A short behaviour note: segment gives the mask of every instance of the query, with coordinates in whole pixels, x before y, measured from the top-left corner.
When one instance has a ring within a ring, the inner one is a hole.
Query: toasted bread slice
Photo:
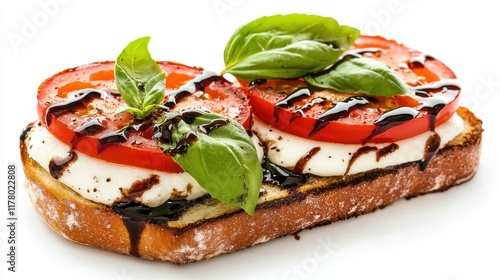
[[[25,142],[20,143],[23,166],[26,174],[26,186],[36,210],[53,230],[64,237],[76,242],[147,259],[171,261],[177,265],[210,258],[245,248],[302,230],[371,212],[389,205],[401,198],[409,198],[432,192],[442,191],[472,178],[478,168],[481,146],[482,122],[463,106],[457,113],[464,119],[465,130],[438,153],[423,172],[418,161],[348,176],[328,177],[308,176],[305,184],[289,189],[285,189],[272,185],[265,184],[254,215],[250,216],[240,209],[223,204],[213,199],[204,200],[192,206],[177,219],[169,222],[155,222],[133,221],[120,215],[111,208],[85,199],[55,179],[36,162],[29,158]]]

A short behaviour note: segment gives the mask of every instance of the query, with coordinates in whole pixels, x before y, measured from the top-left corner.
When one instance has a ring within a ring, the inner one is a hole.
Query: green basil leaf
[[[163,100],[165,91],[165,78],[166,74],[162,72],[159,66],[152,58],[148,50],[149,37],[144,37],[135,40],[128,44],[118,57],[115,66],[115,81],[120,93],[128,107],[120,108],[118,112],[122,112],[126,111],[131,113],[135,119],[142,119],[147,117],[155,108],[164,108],[161,104]]]
[[[284,15],[265,16],[244,25],[235,31],[229,40],[224,51],[224,61],[227,69],[241,68],[236,65],[248,58],[257,53],[284,48],[292,44],[305,40],[318,42],[330,47],[337,56],[330,56],[322,57],[323,53],[319,51],[316,59],[321,60],[323,65],[327,65],[331,64],[346,50],[350,47],[359,35],[359,30],[349,26],[342,26],[333,18],[302,14],[290,14]],[[253,63],[264,63],[269,66],[269,61],[253,59]],[[296,47],[297,56],[302,55],[301,49]],[[282,69],[281,72],[286,73],[288,69]],[[263,56],[259,58],[265,59],[270,58]],[[232,72],[225,70],[224,72]],[[317,66],[312,69],[317,69]]]
[[[154,129],[170,129],[171,141],[159,140],[160,145],[166,153],[172,155],[173,159],[203,187],[211,196],[227,204],[239,207],[245,210],[248,214],[253,215],[258,200],[263,174],[259,159],[254,145],[245,129],[237,122],[226,117],[213,113],[208,113],[198,116],[192,121],[185,121],[180,117],[182,113],[168,113],[165,121]],[[211,122],[221,122],[222,124],[207,132],[202,129],[203,124],[210,126]],[[182,152],[171,152],[178,147],[188,143],[187,149]],[[187,136],[192,137],[189,142],[185,140]]]
[[[244,80],[288,78],[296,78],[304,76],[310,73],[321,70],[328,66],[343,53],[325,44],[307,40],[303,40],[281,48],[256,53],[245,58],[238,63],[226,69],[225,71],[232,74],[237,77]]]
[[[362,57],[357,58],[349,58],[341,61],[335,65],[331,69],[314,74],[305,77],[306,82],[314,86],[333,89],[340,92],[359,93],[388,97],[397,94],[401,94],[414,95],[412,89],[400,79],[394,73],[388,66],[381,62],[376,61],[372,59]]]
[[[139,116],[136,118],[141,118],[139,117],[143,116],[143,110],[138,109],[133,107],[127,106],[129,105],[123,105],[125,106],[120,106],[115,112],[115,114],[123,113],[124,112],[128,112],[134,115],[135,116]]]
[[[117,58],[116,63],[123,68],[128,75],[137,83],[144,85],[150,78],[155,76],[161,72],[160,68],[152,58],[148,50],[148,45],[151,37],[142,37],[130,42]]]
[[[166,77],[166,73],[162,72],[155,76],[150,79],[144,86],[145,94],[144,99],[142,104],[143,108],[144,108],[150,105],[160,104],[164,97],[165,91]]]
[[[115,64],[115,79],[117,87],[123,99],[128,106],[136,108],[140,108],[142,104],[142,95],[140,94],[135,82],[125,71],[119,64]]]

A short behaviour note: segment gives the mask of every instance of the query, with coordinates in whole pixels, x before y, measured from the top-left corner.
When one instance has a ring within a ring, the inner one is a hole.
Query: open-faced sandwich
[[[94,63],[62,71],[42,83],[38,91],[38,120],[28,125],[21,135],[20,147],[27,188],[36,210],[54,231],[73,241],[147,259],[167,260],[179,264],[212,258],[302,230],[374,211],[398,200],[447,189],[472,178],[478,167],[482,132],[481,121],[465,108],[459,106],[460,86],[453,72],[437,58],[381,37],[361,36],[356,28],[340,25],[332,18],[300,14],[262,17],[239,28],[230,39],[224,52],[225,69],[221,73],[235,76],[237,81],[231,82],[217,73],[176,63],[153,60],[148,50],[149,37],[140,38],[130,43],[114,61]]]

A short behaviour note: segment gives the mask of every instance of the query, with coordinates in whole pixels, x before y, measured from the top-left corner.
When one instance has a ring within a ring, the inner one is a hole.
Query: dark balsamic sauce
[[[434,131],[436,122],[437,116],[439,113],[448,103],[447,101],[440,98],[434,97],[429,97],[425,99],[424,99],[422,103],[421,110],[423,110],[427,112],[429,116],[429,126],[431,131]]]
[[[110,144],[117,143],[122,143],[127,141],[128,139],[128,133],[131,126],[127,126],[123,128],[116,131],[110,132],[100,136],[98,139],[99,144],[97,148],[97,152],[100,153]]]
[[[277,102],[274,111],[274,116],[277,123],[279,120],[279,108],[287,108],[291,106],[292,106],[292,104],[298,100],[302,99],[302,98],[311,96],[311,92],[308,87],[304,87],[296,90],[289,95],[285,98]]]
[[[168,200],[161,205],[156,207],[150,207],[134,201],[117,202],[113,204],[112,209],[121,216],[123,222],[129,234],[130,244],[129,254],[135,256],[140,257],[139,244],[141,236],[147,222],[150,223],[161,223],[176,220],[188,209],[190,205],[201,201],[209,197],[209,195],[205,195],[190,202],[184,199],[174,200]]]
[[[442,80],[434,82],[430,84],[421,85],[419,86],[413,87],[413,90],[417,96],[425,98],[427,97],[431,97],[431,93],[438,93],[436,92],[444,93],[451,89],[452,90],[460,90],[460,85],[457,80],[451,79],[447,80]]]
[[[369,100],[364,97],[358,96],[354,96],[346,99],[344,101],[336,102],[334,106],[318,116],[313,128],[309,135],[312,136],[320,131],[328,125],[330,121],[336,120],[343,117],[347,117],[352,109],[369,103]]]
[[[98,118],[94,118],[82,124],[77,128],[76,127],[75,131],[79,138],[80,137],[89,135],[93,135],[101,131],[106,128],[101,122],[102,121]]]
[[[376,159],[377,163],[381,158],[395,151],[399,148],[399,145],[395,143],[392,143],[382,148],[377,151],[376,155]]]
[[[376,127],[365,141],[365,143],[384,132],[391,128],[405,123],[413,119],[417,116],[419,112],[415,109],[408,107],[400,107],[395,109],[388,111],[382,114],[374,123]]]
[[[457,80],[441,80],[430,84],[419,86],[414,88],[419,100],[422,104],[419,110],[425,111],[429,116],[429,127],[433,134],[428,139],[426,143],[424,157],[420,164],[420,170],[424,171],[427,167],[431,159],[435,156],[439,149],[441,142],[440,136],[435,132],[435,128],[437,117],[440,112],[450,101],[443,95],[450,90],[460,90],[460,85]],[[442,94],[434,96],[430,94],[435,92]]]
[[[169,144],[173,143],[172,134],[172,130],[181,120],[188,124],[192,124],[197,117],[209,113],[209,111],[200,109],[189,109],[182,112],[172,118],[166,120],[159,124],[155,125],[153,135],[158,141]],[[171,156],[186,154],[188,148],[194,144],[198,139],[198,133],[209,134],[214,130],[230,123],[229,119],[225,118],[211,120],[209,123],[199,125],[196,131],[190,131],[183,136],[174,147],[167,148],[164,152]]]
[[[100,119],[98,118],[94,118],[82,124],[77,128],[75,130],[75,134],[71,142],[71,148],[74,149],[83,137],[96,134],[97,133],[105,129],[107,127],[102,124]]]
[[[98,139],[98,143],[97,152],[100,153],[107,147],[112,144],[117,143],[123,143],[127,141],[129,137],[130,130],[134,130],[138,132],[143,132],[148,130],[152,125],[152,120],[144,121],[144,120],[140,122],[134,122],[118,130],[114,131],[101,135]],[[98,124],[94,122],[93,125],[88,127],[90,133],[96,133],[101,130],[107,128],[101,123],[102,127]],[[140,142],[133,142],[136,144],[140,144]]]
[[[344,175],[348,174],[354,162],[361,156],[370,152],[375,151],[376,153],[376,161],[378,162],[383,157],[397,150],[399,147],[396,143],[392,143],[387,146],[380,148],[372,146],[363,146],[360,148],[352,155],[345,172]]]
[[[321,97],[316,97],[306,103],[302,106],[293,110],[292,115],[290,119],[290,123],[292,123],[296,118],[305,116],[305,111],[306,111],[316,104],[321,104],[325,102],[325,99]]]
[[[415,57],[410,58],[409,62],[409,66],[412,68],[420,68],[425,67],[425,62],[428,60],[434,60],[434,57],[428,54],[421,53],[421,54]]]
[[[206,194],[192,200],[180,199],[169,199],[162,204],[156,207],[152,207],[133,201],[125,201],[115,202],[112,206],[113,210],[122,216],[122,219],[128,219],[136,221],[142,221],[152,223],[161,223],[178,219],[188,208],[196,204],[211,198],[210,194]]]
[[[435,156],[439,149],[441,143],[441,139],[439,135],[437,133],[433,133],[427,140],[426,143],[424,157],[422,161],[420,163],[420,170],[423,171],[426,169],[431,159]]]
[[[138,221],[130,219],[126,217],[122,217],[122,219],[126,228],[128,232],[130,241],[130,245],[129,254],[136,257],[140,257],[139,248],[139,244],[141,237],[141,235],[145,227],[145,222],[143,221]]]
[[[85,108],[91,101],[97,98],[105,99],[109,95],[106,91],[94,89],[84,89],[80,90],[76,93],[77,97],[72,99],[67,100],[63,102],[55,104],[49,107],[46,112],[45,119],[46,124],[50,125],[53,116],[58,117],[67,112],[75,112],[76,110]]]
[[[303,184],[307,179],[306,175],[302,174],[298,174],[291,171],[283,167],[270,162],[266,155],[263,160],[261,165],[263,170],[263,183],[268,183],[279,186],[283,188],[292,188],[299,185]]]
[[[215,119],[206,124],[199,125],[198,128],[199,131],[205,134],[208,134],[212,132],[213,130],[228,124],[230,123],[229,119],[225,118],[227,119]]]
[[[165,150],[165,154],[166,153],[171,156],[182,155],[186,153],[188,148],[194,144],[198,139],[198,137],[195,131],[188,131],[190,132],[186,133],[184,137],[177,143],[175,147],[172,147]]]
[[[171,92],[168,99],[163,105],[169,108],[172,108],[180,102],[184,98],[189,95],[193,94],[198,91],[203,91],[206,85],[206,84],[221,78],[217,73],[209,71],[203,70],[201,75],[189,81],[178,89]]]
[[[305,167],[311,158],[318,153],[321,149],[321,147],[314,147],[305,155],[298,160],[294,167],[293,172],[296,173],[302,173]]]
[[[159,141],[164,143],[171,144],[173,140],[172,137],[172,130],[181,120],[188,124],[192,124],[196,118],[196,117],[201,116],[210,112],[211,111],[200,109],[190,109],[181,112],[176,116],[172,118],[166,120],[154,126],[153,137]]]
[[[34,123],[31,123],[27,125],[22,131],[20,135],[20,141],[24,142],[27,138],[29,133],[33,128],[34,127]]]
[[[143,193],[159,183],[159,176],[155,174],[152,174],[149,178],[145,178],[145,179],[134,182],[130,188],[126,190],[122,190],[122,194],[125,200],[130,201],[134,200],[138,197],[140,197]]]
[[[72,151],[70,151],[67,156],[63,158],[57,157],[52,158],[49,163],[49,172],[53,178],[58,179],[62,176],[64,172],[69,166],[72,163],[78,159],[78,157],[76,153]]]
[[[256,79],[258,80],[254,80],[249,83],[250,88],[252,86],[264,85],[263,84],[267,83],[267,80],[265,79]]]
[[[117,202],[112,205],[113,210],[121,215],[123,219],[127,218],[128,219],[136,221],[159,222],[163,222],[170,221],[178,219],[183,212],[189,207],[189,202],[183,198],[178,200],[168,200],[162,204],[156,207],[150,207],[134,201]],[[196,202],[200,201],[199,199],[195,199]]]

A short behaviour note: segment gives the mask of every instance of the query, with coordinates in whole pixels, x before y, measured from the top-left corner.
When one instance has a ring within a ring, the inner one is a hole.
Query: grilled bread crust
[[[425,170],[421,172],[419,162],[412,162],[348,176],[325,177],[309,176],[303,185],[288,189],[266,184],[261,187],[265,190],[261,195],[254,215],[250,216],[241,210],[221,203],[213,199],[204,200],[192,206],[177,219],[169,222],[155,222],[133,221],[123,217],[109,207],[83,198],[53,177],[28,155],[26,144],[22,140],[20,144],[22,162],[26,177],[25,185],[36,211],[55,232],[72,241],[146,259],[170,261],[179,265],[205,259],[239,250],[305,229],[372,212],[389,205],[401,198],[409,198],[428,193],[442,191],[471,179],[478,168],[481,148],[482,122],[462,106],[457,113],[464,119],[465,130],[436,154]]]

